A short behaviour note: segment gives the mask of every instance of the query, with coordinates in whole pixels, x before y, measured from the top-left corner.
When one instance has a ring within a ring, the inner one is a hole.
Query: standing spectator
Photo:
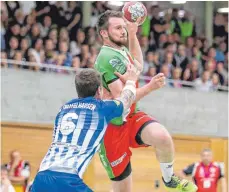
[[[215,15],[213,23],[214,23],[213,28],[213,37],[215,38],[217,37],[221,39],[219,40],[225,40],[226,36],[225,25],[226,24],[224,16],[220,13],[216,13],[216,15]]]
[[[83,17],[81,8],[78,5],[76,1],[69,1],[68,4],[68,10],[65,14],[66,21],[67,25],[67,29],[70,33],[70,40],[74,40],[75,39],[75,35],[80,27],[81,27],[82,23],[82,17]]]
[[[1,166],[1,192],[15,192],[15,190],[11,183],[9,179],[8,171],[6,167],[5,166]]]
[[[170,23],[170,30],[171,34],[177,33],[180,37],[181,34],[181,31],[179,23],[180,17],[179,19],[178,13],[178,9],[173,9],[172,12],[172,17]]]
[[[25,16],[22,10],[23,9],[18,9],[15,11],[15,15],[16,23],[21,27],[23,27],[24,26]]]
[[[198,188],[197,192],[217,192],[217,185],[219,180],[221,180],[222,188],[222,192],[227,192],[226,181],[224,174],[224,164],[220,162],[214,162],[213,159],[212,151],[209,149],[204,149],[201,153],[201,160],[200,162],[196,162],[188,166],[184,169],[179,174],[181,178],[185,178],[187,176],[192,175],[194,181]]]
[[[194,81],[196,90],[205,92],[209,92],[211,90],[212,82],[210,80],[210,72],[208,71],[204,71],[201,78],[199,78]]]
[[[22,160],[22,158],[19,151],[15,150],[10,153],[10,161],[7,165],[6,163],[5,166],[9,172],[9,178],[12,183],[17,191],[24,191],[26,187],[28,179],[30,175],[30,166],[28,162],[29,161]]]
[[[5,2],[7,7],[8,13],[8,18],[9,22],[15,21],[15,15],[16,9],[17,11],[20,7],[20,5],[18,1],[7,1]]]
[[[159,16],[159,8],[156,4],[156,6],[153,6],[153,16],[150,23],[151,29],[152,32],[153,30],[153,34],[155,42],[157,47],[159,46],[159,36],[164,33],[170,28],[170,24],[165,22],[165,20]]]

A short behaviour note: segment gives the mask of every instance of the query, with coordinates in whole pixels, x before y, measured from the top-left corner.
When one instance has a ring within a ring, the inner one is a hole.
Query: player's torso
[[[209,167],[208,168],[204,167],[200,164],[196,167],[196,170],[194,174],[194,178],[197,184],[198,188],[198,192],[216,192],[217,190],[217,183],[219,179],[220,175],[220,171],[219,167],[213,164]]]
[[[80,100],[76,99],[69,102],[62,106],[59,112],[56,117],[53,134],[53,140],[50,148],[48,152],[43,160],[41,164],[40,170],[46,170],[46,169],[58,171],[63,171],[71,173],[76,173],[80,172],[87,160],[90,160],[90,156],[94,154],[98,149],[105,131],[106,126],[106,122],[100,112],[100,106],[95,99],[89,99]]]
[[[129,52],[127,49],[128,48],[123,47],[123,49],[116,49],[111,47],[105,46],[103,46],[100,51],[95,63],[95,68],[99,71],[101,72],[103,68],[106,68],[107,69],[106,65],[109,65],[111,70],[115,71],[111,74],[114,74],[114,72],[119,72],[117,73],[124,74],[126,71],[128,63],[129,64],[134,64],[134,61]],[[103,99],[114,99],[112,96],[107,84],[104,79],[103,77],[102,80],[104,89],[103,93]],[[131,108],[131,113],[134,112],[136,108],[136,104],[133,104]],[[138,87],[138,82],[136,82],[136,86]]]

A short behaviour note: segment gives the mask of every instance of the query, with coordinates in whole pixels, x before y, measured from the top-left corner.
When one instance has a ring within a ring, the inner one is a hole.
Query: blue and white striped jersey
[[[123,105],[120,101],[108,100],[106,101],[98,100],[92,97],[80,99],[74,99],[62,106],[59,112],[56,117],[53,134],[53,138],[52,143],[49,149],[40,166],[40,171],[49,170],[77,174],[81,177],[86,169],[90,161],[99,148],[106,130],[108,122],[112,119],[121,116],[123,112]]]

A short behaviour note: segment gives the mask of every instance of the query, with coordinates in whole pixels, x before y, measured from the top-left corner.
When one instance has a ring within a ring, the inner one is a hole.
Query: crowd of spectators
[[[25,14],[22,10],[19,2],[5,2],[1,1],[1,58],[19,61],[27,61],[42,64],[51,64],[61,66],[72,67],[76,69],[80,67],[83,68],[93,67],[97,55],[101,46],[101,40],[96,32],[95,25],[98,15],[109,9],[107,2],[93,2],[90,26],[83,28],[82,25],[83,18],[82,7],[82,2],[71,1],[69,2],[35,2],[35,7],[29,14]],[[162,10],[156,5],[148,8],[148,17],[144,23],[140,28],[138,34],[144,57],[144,68],[143,75],[148,76],[153,76],[160,72],[164,73],[167,78],[178,80],[168,85],[176,88],[183,87],[179,80],[194,82],[196,88],[203,91],[218,90],[219,85],[228,86],[228,17],[219,13],[214,13],[213,30],[213,44],[210,45],[208,39],[203,35],[197,35],[195,21],[195,17],[188,12],[183,10],[174,9]],[[37,71],[46,71],[47,69],[37,66],[21,66],[1,61],[1,67],[9,67],[22,68]],[[67,71],[56,69],[49,69],[55,72],[64,73]]]

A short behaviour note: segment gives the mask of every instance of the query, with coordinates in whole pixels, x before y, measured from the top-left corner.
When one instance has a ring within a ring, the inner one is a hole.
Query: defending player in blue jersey
[[[87,192],[92,191],[82,180],[82,176],[93,157],[99,148],[108,124],[113,118],[119,117],[126,113],[131,105],[134,101],[136,94],[135,82],[137,79],[139,74],[130,65],[127,70],[128,81],[126,83],[121,93],[121,97],[116,100],[110,100],[102,101],[101,99],[103,94],[100,74],[92,69],[84,69],[80,70],[76,73],[75,82],[76,89],[79,97],[68,102],[61,107],[59,112],[56,117],[53,134],[52,142],[50,147],[40,166],[39,171],[35,178],[32,188],[32,192]]]

